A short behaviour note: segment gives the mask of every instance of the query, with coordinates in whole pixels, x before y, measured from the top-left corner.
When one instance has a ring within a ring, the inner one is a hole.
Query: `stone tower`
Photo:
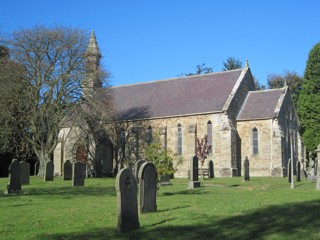
[[[94,90],[102,87],[102,83],[100,79],[99,65],[100,65],[101,54],[98,46],[94,32],[95,31],[92,31],[89,42],[86,52],[86,77],[85,82],[84,80],[82,84],[83,94],[84,96],[89,95],[91,95]]]

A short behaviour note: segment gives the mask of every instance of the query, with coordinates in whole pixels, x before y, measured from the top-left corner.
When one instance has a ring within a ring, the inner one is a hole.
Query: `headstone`
[[[210,160],[208,164],[209,172],[209,178],[214,178],[214,165],[212,160]]]
[[[54,171],[54,166],[53,162],[49,160],[49,161],[46,162],[45,166],[45,170],[44,181],[53,181]]]
[[[317,175],[318,169],[318,157],[316,157],[314,163],[314,175]]]
[[[168,174],[166,174],[160,177],[160,182],[161,186],[168,186],[173,184],[170,182],[170,175]]]
[[[13,160],[9,166],[8,171],[9,169],[9,182],[7,186],[7,189],[6,193],[9,194],[13,193],[17,193],[21,192],[21,178],[20,165],[18,160],[17,159],[13,159]]]
[[[37,161],[34,166],[34,176],[37,176],[39,169],[39,161]]]
[[[188,188],[191,189],[200,187],[201,184],[200,184],[198,176],[198,158],[199,157],[195,156],[191,159],[190,166],[190,179]]]
[[[156,212],[157,210],[156,200],[157,192],[157,173],[156,168],[154,164],[150,162],[145,162],[147,163],[142,164],[140,168],[138,176],[139,178],[140,201],[140,212],[143,213],[152,212]]]
[[[301,162],[299,161],[297,161],[296,168],[296,181],[299,182],[301,181]]]
[[[139,175],[139,170],[142,164],[146,162],[143,160],[138,160],[135,164],[135,175],[134,175],[136,179],[138,185],[139,181],[139,180],[138,173]]]
[[[66,160],[66,163],[65,161],[64,165],[63,180],[72,180],[72,162],[71,164],[70,160]]]
[[[29,184],[30,174],[30,164],[28,162],[22,161],[20,163],[21,180],[21,185],[27,185]]]
[[[77,162],[73,162],[72,167],[72,186],[84,186],[84,182],[85,176],[84,172],[86,167],[86,165],[85,163]]]
[[[138,216],[137,193],[137,185],[136,180],[129,168],[122,168],[118,173],[116,179],[117,202],[118,208],[118,223],[117,227],[119,232],[123,233],[128,232],[140,228],[140,225]]]
[[[320,190],[320,171],[318,171],[317,175],[316,186],[316,190]],[[318,158],[319,160],[320,158],[320,143],[317,147],[316,151],[317,155],[317,160]],[[318,160],[317,163],[317,168],[319,168],[320,170],[319,162],[320,164],[320,161]]]
[[[249,167],[250,164],[249,163],[248,157],[246,157],[244,161],[243,168],[244,171],[243,176],[243,181],[248,181],[250,180]]]
[[[291,182],[292,173],[291,168],[291,159],[289,159],[287,167],[287,169],[288,175],[287,173],[288,178],[288,182]]]

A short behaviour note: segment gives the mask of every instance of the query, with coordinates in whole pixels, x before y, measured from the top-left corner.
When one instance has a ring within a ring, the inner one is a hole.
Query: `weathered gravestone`
[[[85,176],[84,172],[85,172],[86,165],[85,163],[77,162],[73,162],[72,167],[72,186],[84,186],[84,182]]]
[[[156,212],[157,210],[156,200],[157,190],[157,173],[156,168],[154,164],[150,162],[147,162],[143,164],[140,168],[138,177],[139,177],[140,202],[140,212],[143,213],[152,212]]]
[[[72,162],[71,164],[70,160],[66,160],[65,164],[64,162],[64,166],[63,179],[66,180],[72,180]]]
[[[161,186],[168,186],[173,184],[170,182],[170,176],[169,174],[165,174],[165,175],[160,176],[160,182]]]
[[[195,156],[191,159],[190,166],[190,179],[188,187],[190,189],[197,188],[201,186],[200,182],[197,180],[199,180],[198,173],[198,158],[199,157]]]
[[[249,163],[248,157],[246,157],[243,164],[243,172],[244,170],[243,175],[243,181],[248,181],[250,180],[249,167],[250,164]]]
[[[209,174],[209,178],[214,178],[214,165],[212,160],[210,160],[208,164]]]
[[[54,171],[54,166],[53,162],[49,160],[45,165],[45,170],[44,181],[53,181]]]
[[[289,159],[287,166],[287,170],[288,182],[291,182],[292,175],[291,164],[291,159]]]
[[[135,164],[135,175],[134,175],[136,179],[138,185],[139,181],[139,180],[138,173],[139,175],[139,170],[142,164],[146,162],[143,160],[138,160]]]
[[[299,182],[301,181],[301,162],[299,161],[297,161],[296,168],[296,181]]]
[[[20,163],[21,180],[21,185],[27,185],[29,184],[30,174],[30,164],[28,162],[22,161]]]
[[[312,154],[313,153],[309,152],[309,174],[307,178],[310,181],[316,181],[317,177],[316,172],[316,163],[312,156]]]
[[[137,193],[137,184],[134,176],[129,168],[122,168],[118,173],[116,179],[117,202],[118,210],[118,223],[117,227],[119,232],[123,233],[128,232],[140,228],[140,225],[138,216]]]
[[[319,164],[320,163],[319,158],[320,160],[320,143],[317,147],[317,149],[315,150],[317,154],[317,160],[318,158],[317,164],[318,164],[317,168],[318,168],[320,169],[319,167],[320,167]],[[319,171],[318,169],[316,184],[316,190],[320,190],[320,170]]]
[[[9,182],[7,186],[7,189],[6,193],[8,194],[15,193],[19,193],[21,190],[21,178],[20,165],[18,160],[17,159],[13,159],[8,169],[9,171]]]

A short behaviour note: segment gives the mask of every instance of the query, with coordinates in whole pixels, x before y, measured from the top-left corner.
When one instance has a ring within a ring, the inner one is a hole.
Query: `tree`
[[[48,28],[44,26],[37,26],[30,29],[23,29],[13,32],[9,40],[13,61],[23,67],[24,73],[23,78],[28,82],[28,86],[24,90],[27,96],[26,104],[28,109],[28,117],[29,125],[27,129],[29,133],[26,137],[38,159],[40,164],[39,175],[44,174],[44,166],[46,161],[50,160],[58,141],[59,125],[62,119],[71,114],[81,102],[81,83],[85,77],[85,54],[88,42],[88,34],[82,30],[58,26],[52,28]]]
[[[194,73],[183,73],[180,75],[177,76],[190,76],[204,74],[212,73],[213,72],[213,68],[211,67],[209,67],[205,66],[205,63],[200,64],[202,65],[197,65],[196,68],[196,72]]]
[[[314,46],[309,53],[307,62],[304,74],[304,78],[301,91],[300,92],[298,100],[298,112],[300,119],[303,141],[308,151],[313,151],[317,146],[320,142],[320,42]]]
[[[237,59],[233,57],[228,57],[226,61],[227,62],[223,62],[223,69],[221,70],[225,71],[238,69],[242,68],[242,64],[241,60]]]
[[[260,83],[259,79],[257,79],[254,75],[253,78],[256,88],[256,90],[265,90],[266,88],[266,86]]]
[[[296,105],[298,100],[299,94],[301,90],[303,81],[303,78],[298,74],[294,71],[285,71],[284,74],[279,74],[271,73],[273,74],[268,74],[267,79],[268,85],[270,89],[280,88],[284,87],[285,83],[288,85],[290,93],[292,97],[295,104]]]

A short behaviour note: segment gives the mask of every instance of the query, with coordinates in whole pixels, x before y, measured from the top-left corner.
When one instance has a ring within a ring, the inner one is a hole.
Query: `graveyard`
[[[159,187],[157,191],[156,208],[154,212],[142,213],[138,205],[139,228],[126,233],[120,233],[117,228],[118,220],[117,191],[116,186],[117,178],[86,178],[84,186],[72,186],[72,180],[63,180],[63,177],[54,177],[53,181],[44,181],[43,177],[31,176],[28,184],[22,185],[20,193],[5,194],[9,178],[0,178],[0,224],[0,239],[320,239],[320,220],[318,216],[320,208],[319,193],[316,189],[316,182],[302,178],[300,182],[295,182],[295,188],[291,189],[287,178],[273,177],[250,177],[250,181],[243,181],[243,177],[199,179],[200,187],[188,189],[190,179],[182,178],[171,179],[171,185]]]

